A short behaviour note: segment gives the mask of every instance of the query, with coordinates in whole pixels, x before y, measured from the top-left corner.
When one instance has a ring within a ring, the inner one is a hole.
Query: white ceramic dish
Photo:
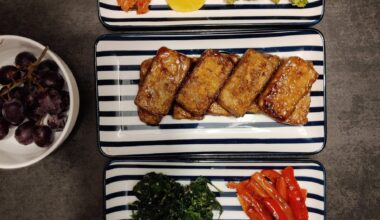
[[[324,42],[322,35],[318,31],[311,29],[302,30],[285,30],[237,32],[175,33],[124,35],[118,34],[101,36],[98,40],[96,48],[99,146],[104,154],[109,157],[129,156],[134,157],[182,156],[187,157],[194,155],[215,156],[242,156],[262,154],[269,155],[296,155],[317,153],[323,149],[326,135],[325,92],[325,65]],[[190,56],[199,56],[204,50],[209,48],[234,53],[241,55],[249,48],[254,48],[261,51],[282,57],[297,56],[314,63],[315,68],[319,75],[317,82],[313,85],[311,93],[311,106],[309,116],[309,123],[303,126],[290,126],[277,123],[265,115],[257,114],[248,114],[241,118],[206,116],[202,121],[176,120],[169,116],[165,117],[159,126],[148,126],[139,120],[134,99],[137,93],[139,78],[139,66],[143,60],[153,57],[158,49],[163,46],[176,50]]]
[[[150,172],[162,173],[170,176],[176,179],[180,184],[187,184],[199,176],[203,176],[207,178],[217,187],[223,192],[219,193],[215,191],[217,199],[225,209],[219,220],[248,220],[239,203],[234,190],[226,188],[226,184],[230,181],[240,181],[248,178],[255,172],[261,171],[263,169],[272,169],[279,170],[289,166],[293,166],[295,171],[295,175],[301,187],[308,191],[306,203],[309,213],[309,220],[321,220],[325,219],[326,212],[325,205],[326,180],[324,167],[319,162],[313,161],[243,161],[239,162],[225,161],[214,162],[210,161],[179,163],[181,162],[139,162],[113,161],[106,167],[104,185],[105,183],[105,219],[110,220],[122,219],[131,220],[131,216],[132,212],[130,204],[134,202],[136,198],[133,193],[133,186],[146,174]],[[213,219],[218,219],[216,212]]]
[[[322,19],[324,12],[324,0],[309,0],[309,4],[304,8],[299,8],[292,6],[289,0],[281,0],[278,5],[268,0],[245,1],[241,0],[232,5],[225,4],[225,0],[207,0],[204,6],[199,11],[184,13],[176,12],[170,9],[165,0],[152,0],[150,6],[150,12],[139,16],[135,11],[125,12],[119,7],[116,0],[98,0],[99,14],[100,21],[108,28],[113,29],[121,29],[136,30],[136,28],[145,29],[163,29],[184,28],[193,29],[199,27],[261,27],[286,26],[308,26],[316,24]]]
[[[61,75],[62,75],[66,83],[65,87],[70,95],[70,107],[67,113],[68,117],[66,125],[63,131],[55,134],[55,140],[52,146],[45,148],[41,148],[34,144],[28,145],[29,146],[20,145],[15,139],[13,134],[14,134],[15,127],[12,128],[6,138],[0,141],[0,168],[5,169],[12,169],[24,167],[31,165],[41,160],[50,154],[60,146],[66,139],[68,137],[74,126],[79,112],[79,93],[75,78],[69,68],[62,59],[49,49],[44,59],[51,59],[55,61],[59,67]],[[18,36],[8,35],[0,35],[0,66],[9,65],[13,64],[15,56],[22,51],[30,51],[38,57],[44,49],[44,46],[37,42],[30,39]]]

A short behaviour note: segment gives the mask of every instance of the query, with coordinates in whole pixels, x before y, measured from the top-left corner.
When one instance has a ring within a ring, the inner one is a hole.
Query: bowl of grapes
[[[14,169],[28,166],[36,163],[46,157],[59,147],[67,138],[72,130],[76,122],[79,110],[79,94],[77,85],[74,77],[70,69],[60,57],[53,52],[50,48],[30,39],[19,36],[7,35],[0,35],[0,169]]]

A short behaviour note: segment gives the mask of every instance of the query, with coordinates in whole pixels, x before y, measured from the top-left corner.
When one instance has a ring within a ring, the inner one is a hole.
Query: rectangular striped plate
[[[229,26],[233,27],[252,26],[281,26],[285,25],[300,26],[308,26],[316,24],[322,19],[324,11],[324,0],[309,0],[307,7],[302,9],[294,7],[290,4],[289,0],[281,0],[278,5],[272,3],[271,0],[239,1],[232,5],[225,4],[224,0],[207,0],[203,8],[195,12],[187,13],[179,13],[171,10],[167,5],[165,0],[152,0],[149,13],[142,15],[137,15],[135,11],[127,12],[122,11],[115,0],[98,0],[99,16],[102,23],[107,27],[111,29],[128,29],[145,28],[154,29],[182,27],[186,28],[218,26],[223,27]]]
[[[96,57],[98,108],[98,118],[99,144],[103,153],[108,156],[158,156],[174,154],[183,154],[187,156],[195,154],[221,155],[250,154],[299,154],[316,153],[323,149],[325,138],[325,66],[324,41],[320,33],[311,29],[304,30],[268,31],[225,33],[221,32],[213,33],[188,33],[161,35],[106,35],[99,38],[96,47]],[[191,56],[199,56],[206,49],[210,48],[242,55],[249,48],[254,48],[260,51],[277,55],[281,57],[299,56],[314,63],[315,68],[319,74],[319,78],[312,88],[312,95],[311,110],[309,114],[309,123],[304,126],[290,126],[277,123],[269,117],[259,114],[248,114],[241,118],[227,117],[206,116],[204,120],[199,121],[183,120],[175,120],[170,116],[166,116],[159,126],[147,126],[139,120],[134,99],[138,89],[139,75],[139,65],[143,60],[154,56],[156,52],[162,45]]]
[[[234,190],[228,189],[225,185],[230,181],[240,181],[247,178],[255,172],[265,169],[272,169],[279,170],[289,166],[293,166],[295,170],[295,175],[301,187],[306,189],[308,192],[306,203],[309,211],[309,220],[323,220],[325,216],[325,172],[324,168],[320,163],[313,161],[275,162],[230,162],[226,161],[214,162],[196,162],[192,163],[162,162],[128,162],[114,161],[107,166],[105,172],[105,214],[107,220],[125,219],[123,220],[131,219],[131,211],[128,205],[134,202],[137,198],[132,194],[133,187],[146,173],[153,172],[162,173],[170,176],[176,179],[182,184],[187,184],[199,176],[207,177],[216,186],[222,191],[221,193],[215,192],[218,200],[225,209],[220,219],[223,220],[243,220],[248,218],[242,210],[240,205],[236,197]],[[215,220],[219,214],[214,213]]]

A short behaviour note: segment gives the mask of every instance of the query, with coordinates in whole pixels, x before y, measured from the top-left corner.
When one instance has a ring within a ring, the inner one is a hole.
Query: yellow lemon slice
[[[206,0],[166,0],[167,2],[167,3],[172,10],[179,12],[191,12],[199,10],[205,3]]]

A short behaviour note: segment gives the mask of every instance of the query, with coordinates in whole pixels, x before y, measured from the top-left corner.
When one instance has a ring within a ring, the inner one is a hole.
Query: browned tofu
[[[285,122],[286,123],[292,125],[303,125],[307,123],[308,121],[307,115],[308,115],[310,107],[311,100],[310,93],[307,94],[307,95],[302,98],[296,106],[295,110],[294,111],[291,115]]]
[[[298,57],[291,57],[283,61],[281,65],[272,78],[263,92],[258,99],[258,103],[261,109],[267,114],[279,122],[284,122],[292,115],[297,105],[302,98],[309,93],[313,84],[318,79],[318,74],[311,63],[304,60]]]
[[[178,105],[174,105],[173,110],[173,118],[175,119],[179,119],[179,120],[183,119],[194,120],[201,120],[205,117],[201,116],[194,116],[190,113]]]
[[[139,87],[141,87],[144,81],[146,76],[149,72],[152,64],[153,62],[153,58],[149,58],[151,59],[147,59],[142,62],[140,66],[140,78]]]
[[[138,108],[138,115],[141,121],[149,125],[158,125],[161,121],[163,117],[164,116],[155,115],[151,113],[144,110],[145,109]]]
[[[252,113],[256,114],[261,112],[261,110],[257,103],[254,101],[250,106],[247,111],[248,113]]]
[[[165,115],[169,112],[176,95],[191,66],[191,59],[184,55],[164,47],[161,47],[154,58],[149,72],[143,81],[135,100],[136,105],[148,112],[157,115]]]
[[[248,49],[238,64],[233,73],[224,86],[218,98],[218,103],[225,109],[237,117],[242,117],[247,112],[251,105],[258,95],[261,92],[280,63],[279,57],[275,56],[267,55],[257,52],[252,49]]]
[[[229,56],[230,55],[223,54],[213,50],[206,50],[203,54],[192,72],[179,92],[176,101],[178,104],[193,115],[200,116],[205,114],[212,103],[218,95],[225,82],[228,78],[231,72],[234,67],[233,62]]]
[[[207,113],[211,115],[218,116],[231,116],[231,114],[216,102],[213,102],[209,108]]]
[[[158,125],[161,121],[163,117],[163,116],[151,114],[151,113],[144,110],[139,107],[138,108],[138,115],[141,121],[149,125]],[[153,59],[146,59],[148,60],[144,60],[140,66],[140,79],[139,88],[141,87],[145,78],[149,71],[153,61]]]

